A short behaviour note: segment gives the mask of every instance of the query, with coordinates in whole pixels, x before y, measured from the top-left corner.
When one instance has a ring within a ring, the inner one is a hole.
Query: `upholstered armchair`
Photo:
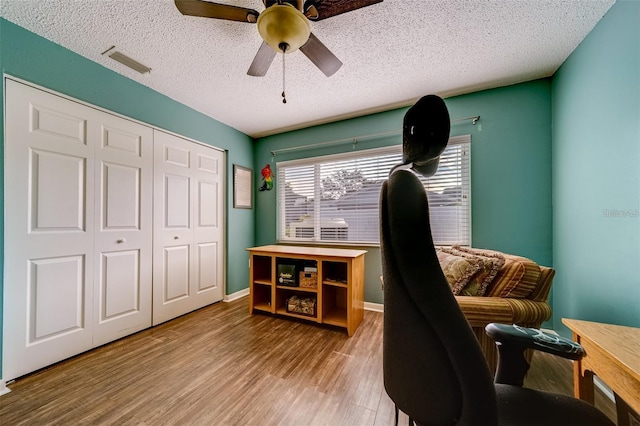
[[[437,253],[443,270],[455,296],[457,302],[479,341],[491,372],[495,373],[498,360],[495,342],[485,334],[485,327],[491,323],[516,324],[523,327],[540,328],[544,322],[550,318],[552,313],[548,299],[555,271],[551,268],[539,265],[527,258],[488,250],[460,247],[438,248]],[[448,270],[454,261],[459,273],[457,277]],[[481,268],[473,273],[477,264],[487,266],[486,271]],[[532,351],[526,351],[527,360],[531,361]]]

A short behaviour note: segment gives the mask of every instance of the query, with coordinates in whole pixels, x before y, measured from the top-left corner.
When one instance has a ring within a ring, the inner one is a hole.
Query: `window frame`
[[[379,241],[360,241],[327,239],[284,237],[286,230],[282,228],[285,221],[286,209],[282,207],[285,195],[285,183],[281,178],[280,172],[283,168],[313,166],[318,166],[327,163],[387,155],[398,154],[398,160],[397,164],[401,162],[402,154],[402,145],[395,144],[382,147],[295,159],[276,162],[276,170],[275,175],[277,192],[276,197],[276,242],[286,244],[300,243],[307,245],[325,245],[379,247]],[[466,215],[468,228],[467,241],[454,242],[450,241],[438,245],[450,245],[454,244],[471,245],[472,229],[471,182],[471,134],[450,137],[447,148],[456,145],[466,145],[466,156],[467,170],[462,172],[468,174],[468,180],[462,196],[467,198],[467,211]],[[316,205],[313,211],[318,211],[318,221],[322,220],[322,212],[319,208],[318,186],[321,178],[314,173],[314,201]]]

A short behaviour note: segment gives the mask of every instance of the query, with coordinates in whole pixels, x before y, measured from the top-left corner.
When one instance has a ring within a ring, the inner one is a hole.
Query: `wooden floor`
[[[244,298],[230,303],[220,303],[96,349],[17,380],[8,386],[12,392],[0,397],[0,425],[257,425],[393,425],[393,404],[384,391],[382,377],[382,313],[366,312],[364,321],[352,338],[348,338],[345,331],[266,315],[248,315],[248,299]],[[536,354],[527,385],[572,395],[571,363],[545,354]],[[614,417],[612,403],[600,396],[595,403]],[[406,424],[407,418],[403,414],[400,424]]]

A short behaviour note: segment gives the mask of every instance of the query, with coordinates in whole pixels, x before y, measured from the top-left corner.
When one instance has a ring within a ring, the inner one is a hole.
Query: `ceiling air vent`
[[[142,74],[149,73],[152,69],[131,58],[118,51],[115,51],[115,45],[110,48],[101,54],[103,55],[107,54],[111,58],[116,61]]]

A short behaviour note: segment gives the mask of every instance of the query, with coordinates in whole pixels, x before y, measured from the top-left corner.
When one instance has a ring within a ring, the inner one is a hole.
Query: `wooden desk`
[[[594,404],[594,391],[593,378],[594,374],[600,378],[636,412],[640,412],[640,328],[629,327],[563,318],[562,322],[573,332],[573,339],[582,345],[586,353],[583,359],[574,363],[574,392],[576,397]]]

